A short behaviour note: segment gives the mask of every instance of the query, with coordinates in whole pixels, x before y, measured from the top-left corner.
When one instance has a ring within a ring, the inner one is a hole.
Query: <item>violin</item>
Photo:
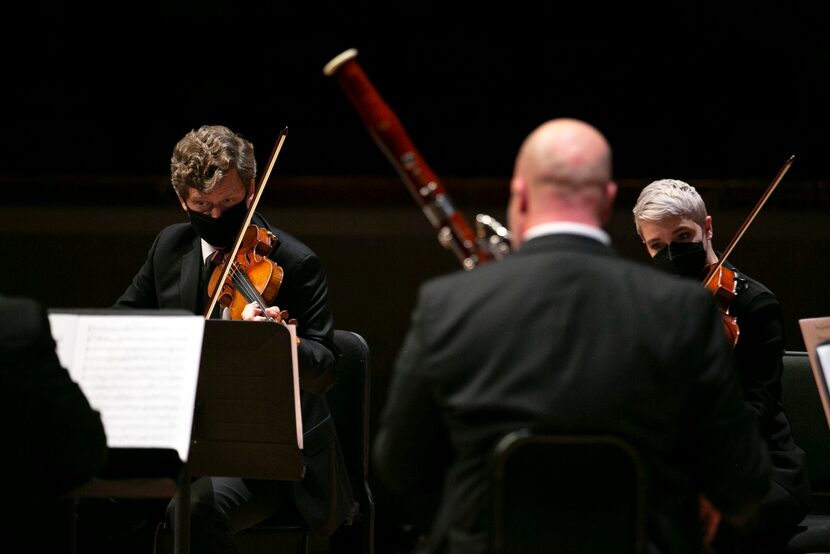
[[[255,301],[267,319],[271,319],[264,310],[275,298],[282,282],[283,270],[279,265],[268,257],[279,244],[279,239],[268,230],[252,224],[245,228],[240,247],[233,258],[228,254],[224,255],[213,271],[208,284],[208,295],[213,297],[226,265],[230,264],[230,278],[223,283],[217,300],[220,305],[229,309],[231,320],[241,320],[244,306]]]
[[[730,313],[730,305],[737,294],[737,285],[736,272],[733,270],[721,265],[716,271],[712,279],[706,281],[705,287],[713,294],[722,319],[726,336],[733,348],[736,346],[740,332],[737,322],[737,318]]]
[[[767,189],[731,240],[718,261],[710,266],[704,281],[704,287],[713,293],[723,321],[725,334],[732,347],[736,346],[739,336],[739,328],[736,317],[730,314],[730,305],[737,294],[737,285],[736,272],[723,265],[727,258],[731,253],[738,242],[793,163],[795,156],[791,155],[782,167]]]
[[[208,285],[208,294],[211,300],[205,310],[205,318],[209,318],[217,302],[224,307],[229,308],[231,319],[241,320],[244,307],[253,302],[257,304],[267,321],[277,321],[266,313],[266,308],[276,296],[282,283],[283,269],[267,256],[279,245],[279,239],[270,231],[251,224],[251,220],[287,135],[287,128],[281,131],[271,155],[260,183],[232,248],[222,255],[210,277]],[[287,312],[282,312],[282,319],[287,319]]]

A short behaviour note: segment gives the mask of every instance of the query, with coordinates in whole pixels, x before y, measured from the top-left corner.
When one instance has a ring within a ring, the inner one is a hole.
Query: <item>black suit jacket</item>
[[[739,338],[734,350],[737,375],[744,391],[745,401],[758,418],[760,430],[771,456],[773,480],[789,492],[796,501],[791,506],[791,514],[781,513],[781,506],[775,507],[769,518],[763,519],[766,532],[771,532],[773,523],[787,528],[798,523],[807,514],[810,503],[809,485],[804,467],[805,453],[795,442],[782,399],[781,375],[783,370],[784,336],[782,308],[777,298],[766,286],[738,270],[737,295],[730,305],[730,313],[736,317],[739,327]]]
[[[696,497],[702,491],[726,514],[757,505],[769,486],[769,461],[752,415],[744,405],[729,349],[715,305],[703,287],[616,256],[611,249],[587,237],[560,234],[534,238],[504,261],[430,280],[420,289],[411,327],[400,352],[373,452],[377,474],[393,493],[414,493],[443,482],[442,500],[429,538],[432,551],[486,552],[490,496],[487,464],[497,440],[507,432],[522,427],[565,432],[600,432],[616,434],[636,445],[647,468],[649,492],[649,540],[664,552],[701,552]]]
[[[54,532],[42,518],[41,511],[90,478],[103,467],[107,453],[106,437],[99,413],[91,408],[84,394],[59,362],[46,313],[43,307],[31,299],[0,296],[0,389],[2,395],[0,420],[4,426],[5,445],[1,457],[2,473],[8,477],[5,487],[7,505],[13,507],[3,519],[3,528],[11,529],[10,533],[35,541],[36,535],[29,536],[24,529],[33,528],[40,534]]]
[[[315,253],[293,236],[269,225],[261,216],[255,214],[251,223],[271,230],[281,242],[270,256],[283,270],[283,279],[276,297],[272,302],[298,321],[298,335],[302,339],[298,349],[304,441],[303,457],[306,464],[306,476],[293,488],[297,506],[315,533],[323,536],[331,534],[351,512],[354,502],[335,429],[324,394],[336,379],[337,350],[332,341],[333,317],[328,304],[328,287],[323,267]],[[200,289],[200,274],[203,262],[199,237],[188,223],[170,225],[159,233],[150,249],[146,260],[127,289],[115,303],[115,307],[143,309],[185,309],[197,313],[205,292]]]

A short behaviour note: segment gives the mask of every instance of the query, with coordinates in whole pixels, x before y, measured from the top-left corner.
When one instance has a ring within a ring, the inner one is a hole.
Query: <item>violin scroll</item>
[[[737,294],[737,283],[736,272],[720,264],[719,264],[711,275],[704,284],[707,289],[713,294],[722,319],[726,336],[729,341],[730,345],[734,348],[737,344],[740,333],[736,317],[730,313],[730,306]]]

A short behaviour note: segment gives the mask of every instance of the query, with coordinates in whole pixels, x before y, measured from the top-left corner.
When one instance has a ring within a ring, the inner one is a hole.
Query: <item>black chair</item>
[[[119,508],[109,503],[114,499],[121,501],[138,501],[159,500],[165,504],[171,498],[176,498],[175,539],[168,537],[167,551],[177,554],[188,554],[190,547],[190,521],[188,508],[190,495],[190,477],[186,465],[182,464],[176,451],[165,449],[127,448],[110,448],[106,468],[95,477],[73,491],[74,503],[102,501],[86,515],[96,518],[108,518],[111,511],[112,519],[97,523],[109,532],[113,533],[112,538],[117,541],[131,526],[138,526],[133,530],[137,532],[143,527],[151,531],[140,531],[150,538],[155,522],[144,518],[150,514],[136,508],[135,521],[119,521],[125,517],[129,517],[133,510],[127,509],[128,503]],[[75,517],[72,513],[72,553],[84,554],[77,547],[75,531]],[[120,545],[94,547],[103,549],[121,548]],[[158,517],[163,514],[162,504],[158,503]]]
[[[341,526],[328,540],[330,553],[354,553],[373,554],[375,513],[374,501],[368,479],[369,468],[370,368],[370,351],[367,343],[359,333],[343,330],[334,330],[334,342],[341,353],[337,382],[326,394],[341,446],[355,497],[360,507],[359,515]],[[309,540],[314,540],[309,529],[298,513],[287,520],[272,518],[243,531],[237,535],[237,542],[242,554],[251,554],[273,551],[285,545],[286,536],[296,540],[296,551],[301,554],[307,553]]]
[[[520,430],[506,435],[495,448],[493,478],[494,492],[492,544],[495,554],[516,554],[560,552],[579,553],[612,552],[620,554],[645,552],[646,536],[646,503],[645,474],[639,456],[629,444],[618,438],[605,435],[570,435],[542,434]]]
[[[335,330],[334,340],[342,355],[337,384],[326,394],[337,430],[353,491],[360,507],[360,513],[355,519],[342,526],[331,538],[331,552],[374,554],[374,536],[375,514],[374,500],[369,484],[370,406],[370,350],[364,338],[355,332]]]
[[[790,539],[787,550],[788,554],[813,553],[830,553],[830,463],[830,428],[822,406],[816,383],[807,353],[803,352],[788,351],[784,353],[782,380],[783,400],[791,426],[794,440],[806,453],[805,469],[810,482],[813,510],[799,526],[799,532]]]

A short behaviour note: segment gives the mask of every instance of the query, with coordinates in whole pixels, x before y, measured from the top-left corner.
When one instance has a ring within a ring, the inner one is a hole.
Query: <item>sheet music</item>
[[[816,382],[819,395],[828,425],[830,425],[830,393],[827,387],[828,380],[824,371],[830,370],[830,367],[826,366],[822,368],[821,364],[817,358],[818,345],[830,339],[830,317],[800,318],[799,323],[815,381]]]
[[[51,313],[49,318],[60,361],[83,390],[92,406],[100,412],[110,447],[172,448],[178,452],[182,461],[187,461],[189,449],[204,327],[204,317],[185,315],[87,315]]]
[[[816,347],[821,343],[830,339],[830,317],[818,317],[814,318],[806,318],[798,320],[807,353],[812,367],[815,373],[817,372]]]
[[[823,376],[825,385],[830,383],[830,342],[825,342],[817,346],[816,353]]]

